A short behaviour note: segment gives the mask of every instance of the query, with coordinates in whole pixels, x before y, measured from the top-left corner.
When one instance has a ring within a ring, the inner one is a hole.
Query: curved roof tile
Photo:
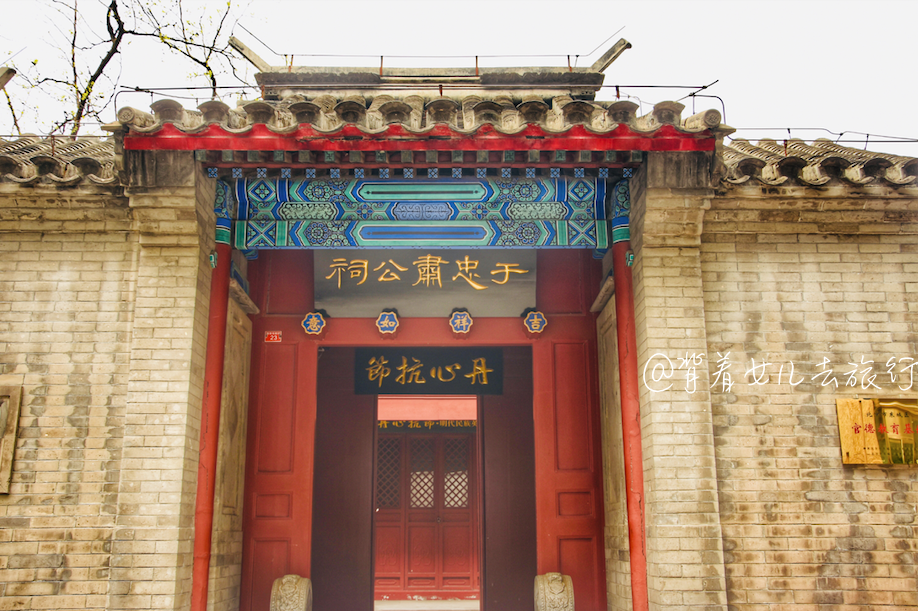
[[[547,98],[529,95],[517,100],[503,94],[488,98],[472,94],[461,98],[437,97],[428,100],[414,94],[400,98],[385,94],[369,99],[355,94],[340,99],[324,94],[308,100],[303,95],[294,95],[280,101],[251,101],[234,110],[220,103],[206,102],[196,110],[183,109],[171,99],[154,102],[153,115],[129,107],[118,110],[118,123],[136,133],[155,133],[167,122],[184,132],[193,133],[215,122],[233,133],[243,133],[256,124],[266,125],[272,132],[285,133],[302,124],[309,124],[318,132],[332,134],[349,124],[368,134],[379,133],[391,125],[400,125],[410,132],[421,135],[437,124],[444,124],[461,134],[471,134],[484,124],[492,125],[497,132],[507,135],[518,133],[529,124],[539,124],[547,133],[562,134],[575,125],[582,125],[597,134],[609,133],[623,123],[638,133],[651,133],[668,124],[685,134],[698,134],[708,130],[729,133],[731,129],[721,124],[721,113],[715,110],[708,110],[683,120],[683,105],[676,102],[660,102],[645,116],[636,115],[638,106],[630,101],[599,102],[575,99],[566,94]]]
[[[49,184],[72,185],[87,179],[91,182],[104,185],[117,183],[114,171],[114,141],[108,138],[78,138],[74,140],[67,137],[42,138],[34,135],[26,135],[14,141],[0,140],[0,181],[28,184]]]
[[[780,141],[764,139],[755,144],[743,139],[737,139],[724,148],[724,161],[728,171],[724,181],[733,184],[742,184],[754,179],[762,183],[775,186],[790,183],[818,186],[837,181],[858,185],[886,183],[895,186],[918,185],[918,159],[914,158],[873,152],[841,146],[827,139],[818,139],[809,144],[799,139]]]
[[[478,96],[468,96],[461,100],[441,97],[426,102],[415,95],[401,100],[381,95],[367,107],[355,99],[339,100],[326,95],[307,101],[298,95],[281,102],[251,102],[235,109],[219,102],[206,102],[192,112],[175,103],[154,104],[152,114],[126,107],[118,111],[118,121],[132,131],[153,134],[167,122],[187,133],[195,133],[216,122],[230,133],[248,133],[256,123],[263,122],[270,130],[281,133],[294,131],[300,123],[310,123],[318,132],[333,133],[347,125],[336,111],[356,111],[363,123],[356,128],[367,133],[379,133],[396,126],[419,136],[444,123],[460,133],[475,133],[486,121],[501,133],[514,134],[536,119],[546,132],[563,133],[572,127],[572,118],[591,131],[602,135],[624,123],[637,133],[650,133],[666,123],[685,133],[698,133],[709,129],[728,134],[730,129],[720,124],[721,114],[712,109],[681,119],[682,105],[670,102],[658,104],[650,114],[637,117],[638,106],[628,100],[605,103],[574,100],[567,96],[557,96],[548,102],[530,96],[516,103],[506,97],[484,100]],[[918,186],[918,159],[845,147],[823,138],[810,143],[795,139],[780,141],[765,139],[755,144],[740,138],[722,148],[727,173],[723,182],[738,185],[755,181],[769,185],[799,184],[817,186],[833,183]],[[74,185],[85,179],[97,184],[115,184],[113,139],[48,137],[27,135],[12,141],[0,140],[0,181],[30,184]]]

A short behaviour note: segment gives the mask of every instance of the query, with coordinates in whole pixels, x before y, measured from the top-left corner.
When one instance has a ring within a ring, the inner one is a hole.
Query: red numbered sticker
[[[265,343],[278,343],[282,341],[282,332],[278,331],[269,331],[265,333]]]

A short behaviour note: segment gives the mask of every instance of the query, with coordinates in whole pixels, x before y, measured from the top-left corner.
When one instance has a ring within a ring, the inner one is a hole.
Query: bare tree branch
[[[200,31],[196,31],[189,34],[184,16],[183,4],[179,0],[177,4],[178,18],[178,30],[177,35],[172,35],[152,10],[147,6],[141,6],[144,17],[153,30],[149,33],[131,32],[135,36],[155,36],[170,49],[185,57],[201,67],[211,86],[211,97],[217,97],[217,80],[212,61],[215,54],[225,57],[231,57],[228,44],[219,47],[217,42],[222,33],[232,7],[231,3],[227,2],[226,8],[223,12],[210,42],[205,41],[203,25]],[[201,36],[202,43],[194,42],[197,36]]]
[[[13,105],[12,100],[8,92],[4,89],[4,94],[6,98],[7,104],[8,107],[12,116],[13,124],[15,130],[17,134],[21,136],[22,134],[18,121],[17,113]]]
[[[59,40],[66,72],[48,73],[34,61],[30,68],[31,75],[23,74],[23,80],[28,86],[71,100],[71,105],[62,118],[52,125],[52,133],[68,130],[72,137],[78,134],[88,119],[98,120],[111,103],[120,78],[120,61],[116,61],[129,38],[157,40],[168,49],[189,61],[199,69],[198,75],[206,78],[212,97],[218,97],[218,74],[231,74],[242,83],[237,74],[231,49],[225,39],[233,6],[231,0],[217,14],[211,4],[206,10],[220,16],[210,28],[211,19],[186,19],[187,10],[183,0],[172,0],[152,6],[143,0],[51,0],[54,9],[62,18],[51,24],[51,35]],[[95,26],[89,20],[96,6],[104,7],[104,16]],[[13,110],[12,99],[8,97],[8,106]],[[88,2],[94,7],[89,10],[83,5]],[[18,125],[14,112],[14,124]]]
[[[94,87],[112,59],[120,50],[121,44],[126,32],[125,26],[118,12],[118,0],[111,0],[106,16],[107,29],[111,37],[108,50],[98,64],[83,88],[79,88],[79,83],[75,50],[73,56],[73,73],[74,79],[73,83],[77,99],[76,109],[73,115],[71,135],[76,136],[79,132],[84,117],[90,104]],[[77,19],[77,2],[74,0],[74,27],[73,44],[76,45]]]

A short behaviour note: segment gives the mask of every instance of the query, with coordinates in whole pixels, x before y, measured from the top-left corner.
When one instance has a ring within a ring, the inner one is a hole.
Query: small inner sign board
[[[451,348],[399,347],[395,348],[356,348],[355,369],[355,394],[383,395],[387,394],[404,395],[416,394],[431,395],[502,395],[503,360],[501,348]]]
[[[476,316],[492,317],[519,316],[524,310],[536,306],[536,251],[524,249],[484,250],[444,250],[315,250],[314,276],[316,308],[323,309],[334,317],[345,318],[376,317],[383,308],[395,308],[402,317],[449,317],[454,308],[465,308]]]

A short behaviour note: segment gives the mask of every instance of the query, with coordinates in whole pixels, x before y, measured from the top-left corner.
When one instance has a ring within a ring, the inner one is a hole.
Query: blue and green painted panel
[[[237,179],[233,191],[239,203],[238,220],[298,221],[302,220],[345,221],[387,220],[392,221],[479,221],[502,220],[531,221],[579,221],[605,219],[606,180],[597,178],[460,178],[365,180],[336,179],[324,177],[311,179],[245,178]]]
[[[547,178],[450,178],[373,180],[322,178],[291,179],[275,178],[241,178],[230,184],[217,183],[217,241],[231,241],[236,248],[253,254],[260,249],[289,248],[404,248],[436,246],[450,248],[591,248],[601,255],[611,242],[627,239],[630,199],[626,179],[615,184],[607,201],[607,184],[604,178],[579,177]]]
[[[612,190],[611,207],[612,242],[616,243],[630,240],[630,194],[629,183],[627,179],[623,179],[615,184]]]
[[[215,239],[217,243],[231,244],[231,230],[232,222],[236,219],[237,209],[237,204],[233,190],[230,185],[222,181],[216,181],[216,187],[214,209],[216,218]]]
[[[582,248],[603,249],[608,247],[607,223],[603,220],[537,221],[497,220],[489,221],[393,221],[300,220],[294,221],[250,220],[235,222],[235,247],[241,250],[285,248],[406,248],[436,245],[443,248]]]

